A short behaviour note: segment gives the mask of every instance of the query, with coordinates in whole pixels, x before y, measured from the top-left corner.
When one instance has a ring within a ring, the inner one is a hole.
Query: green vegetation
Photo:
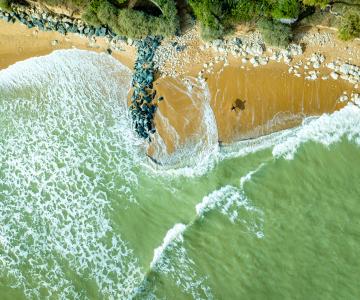
[[[355,38],[360,37],[360,12],[356,11],[349,11],[342,19],[341,25],[339,31],[339,37],[343,40],[349,40]]]
[[[299,1],[295,0],[279,0],[273,5],[272,12],[272,16],[276,19],[283,19],[281,18],[288,19],[296,19],[299,15],[301,7],[301,3]]]
[[[150,35],[161,35],[167,37],[175,34],[179,27],[179,23],[176,6],[174,0],[154,0],[150,1],[161,14],[158,16],[133,8],[121,6],[125,1],[123,0],[119,0],[115,3],[105,0],[93,0],[86,8],[82,16],[85,21],[90,24],[96,26],[105,25],[110,27],[117,34],[134,38],[141,38]]]
[[[258,27],[263,37],[265,42],[270,45],[280,47],[285,47],[289,44],[292,39],[292,31],[290,26],[276,21],[265,19],[262,20],[258,22]]]
[[[318,6],[323,8],[324,7],[331,1],[328,0],[302,0],[303,4],[305,5],[314,6]]]
[[[117,34],[133,38],[142,38],[148,35],[160,35],[166,37],[172,36],[180,31],[180,24],[176,4],[183,9],[184,5],[194,15],[201,27],[202,37],[206,40],[221,38],[234,31],[237,25],[245,23],[252,28],[256,26],[261,32],[266,42],[272,45],[284,47],[292,40],[292,31],[297,25],[312,26],[319,24],[339,28],[339,37],[344,40],[352,39],[360,36],[360,0],[34,0],[38,2],[53,6],[62,6],[81,14],[85,22],[96,27],[107,26]],[[0,0],[0,8],[4,10],[10,10],[10,3],[27,1],[25,0]],[[331,11],[323,9],[331,5]]]
[[[7,11],[11,11],[10,0],[0,0],[0,9]]]
[[[282,46],[286,45],[292,38],[292,28],[296,26],[297,22],[290,26],[282,24],[278,21],[283,19],[294,20],[306,18],[309,24],[316,20],[319,22],[325,21],[324,25],[334,25],[339,26],[339,18],[328,12],[320,11],[329,4],[343,7],[343,12],[339,14],[343,16],[340,28],[340,37],[344,39],[351,39],[359,36],[360,24],[359,20],[360,0],[340,0],[336,1],[324,0],[223,0],[189,0],[189,3],[193,10],[194,14],[200,23],[202,31],[202,35],[204,39],[213,39],[222,37],[232,31],[236,25],[242,22],[248,22],[251,24],[257,24],[265,39],[269,44]],[[351,13],[345,13],[350,7]],[[309,12],[316,17],[309,16]],[[314,7],[311,11],[310,7]]]
[[[251,1],[247,0],[240,0],[236,1],[232,0],[189,0],[189,3],[192,8],[196,18],[200,21],[201,25],[203,38],[208,39],[212,39],[220,37],[231,30],[237,23],[245,21],[250,21],[263,15],[269,13],[269,2],[265,0],[255,0]]]
[[[202,34],[205,39],[211,39],[221,37],[226,33],[231,31],[234,26],[240,22],[247,22],[256,21],[262,18],[285,19],[296,19],[299,15],[303,7],[302,1],[294,0],[255,0],[251,1],[247,0],[189,0],[189,4],[193,9],[195,15],[200,22],[202,27]],[[280,30],[279,35],[273,38],[274,41],[279,40],[287,40],[284,38],[280,38],[289,30],[289,26],[281,26],[275,21],[270,23],[266,21],[260,24],[268,24],[263,31],[267,33],[267,28],[272,27]]]

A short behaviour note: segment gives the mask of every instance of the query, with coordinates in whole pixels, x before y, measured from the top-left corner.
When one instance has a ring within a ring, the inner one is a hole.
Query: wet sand
[[[157,92],[166,98],[159,105],[159,111],[156,115],[155,121],[157,130],[163,139],[169,153],[190,143],[196,143],[207,134],[202,126],[202,121],[204,117],[204,103],[208,101],[215,116],[219,143],[226,144],[241,140],[254,138],[285,129],[300,125],[305,117],[318,116],[324,113],[331,113],[346,105],[338,101],[339,97],[345,92],[349,95],[354,91],[353,85],[342,80],[326,80],[318,79],[314,81],[306,80],[304,76],[299,78],[288,72],[288,66],[280,63],[270,63],[265,66],[254,68],[252,66],[242,69],[241,64],[232,63],[226,67],[218,66],[213,73],[208,75],[206,82],[208,86],[209,97],[193,85],[193,93],[189,93],[189,82],[195,83],[195,79],[191,80],[186,84],[180,80],[164,78],[159,80],[156,85]],[[243,107],[234,109],[237,98],[243,103]],[[156,156],[155,146],[150,147],[150,153]],[[328,75],[330,71],[326,69],[320,69],[321,73]]]

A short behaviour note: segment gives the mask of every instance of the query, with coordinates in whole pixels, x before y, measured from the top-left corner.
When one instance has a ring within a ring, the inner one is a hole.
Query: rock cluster
[[[168,76],[175,77],[183,74],[184,69],[185,65],[190,64],[195,64],[200,62],[199,56],[193,50],[193,44],[197,42],[200,38],[199,33],[194,26],[194,28],[190,30],[179,36],[176,36],[171,39],[164,40],[158,48],[155,54],[154,60],[155,66],[160,72],[162,77]]]
[[[314,69],[316,69],[320,68],[321,64],[325,61],[325,59],[324,55],[323,55],[319,53],[313,53],[310,58],[309,60],[312,65]]]
[[[327,64],[326,65],[329,69],[333,70],[330,75],[334,80],[337,80],[340,76],[340,78],[349,82],[356,85],[356,84],[360,83],[360,67],[347,63],[342,63],[339,61],[335,61]]]
[[[311,46],[329,46],[334,47],[335,45],[335,38],[333,33],[325,32],[326,33],[312,32],[305,32],[303,33],[299,33],[298,35],[299,41],[300,43],[304,43]]]
[[[157,103],[155,103],[156,92],[153,90],[154,72],[155,72],[153,59],[156,51],[160,44],[160,38],[156,37],[148,37],[140,41],[136,42],[138,56],[134,68],[134,73],[132,81],[133,93],[131,99],[131,103],[130,107],[133,123],[135,130],[140,137],[151,141],[151,134],[155,133],[155,129],[153,120],[157,107]],[[162,98],[161,97],[156,100],[161,102]]]
[[[360,95],[356,93],[352,93],[351,96],[351,100],[350,98],[351,102],[352,102],[356,105],[360,106]]]
[[[210,49],[217,53],[222,54],[226,56],[230,54],[236,57],[244,56],[249,55],[256,56],[260,56],[264,53],[265,49],[265,45],[260,36],[252,35],[248,37],[236,37],[229,40],[224,40],[218,39],[200,46],[200,50],[204,51],[206,49]]]
[[[253,34],[246,37],[236,37],[229,40],[216,40],[210,43],[200,46],[200,50],[205,51],[209,50],[217,53],[213,60],[203,65],[203,69],[198,73],[198,80],[201,80],[205,73],[211,73],[214,68],[214,64],[224,61],[224,66],[228,66],[228,56],[231,55],[237,58],[241,57],[242,68],[245,68],[246,64],[250,63],[254,67],[256,67],[268,64],[270,60],[280,62],[283,60],[288,66],[294,57],[302,54],[303,50],[301,46],[297,44],[290,44],[286,49],[266,48],[260,36]],[[292,67],[289,73],[294,72],[294,75],[300,77],[300,74]],[[295,66],[295,68],[299,68],[299,66]]]
[[[350,101],[351,102],[356,105],[360,105],[360,95],[357,93],[351,93],[350,97],[349,95],[348,97],[347,92],[344,92],[338,99],[338,101],[342,103],[346,103]]]
[[[33,28],[37,28],[42,31],[56,31],[64,35],[68,33],[75,33],[89,37],[106,37],[110,39],[116,36],[112,31],[105,27],[101,27],[95,28],[95,27],[86,25],[82,20],[74,19],[64,16],[54,15],[47,12],[42,12],[38,11],[33,8],[18,6],[10,13],[0,10],[0,18],[8,22],[14,23],[17,21],[25,25],[30,29]]]

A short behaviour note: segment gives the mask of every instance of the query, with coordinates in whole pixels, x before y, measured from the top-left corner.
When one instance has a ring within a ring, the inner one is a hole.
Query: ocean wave
[[[288,159],[293,159],[298,148],[303,144],[310,141],[320,143],[326,146],[339,142],[342,138],[347,138],[348,140],[360,145],[360,111],[359,107],[351,103],[340,110],[330,114],[324,114],[318,118],[305,123],[299,128],[288,138],[280,142],[276,143],[272,151],[273,155],[277,158],[282,157]]]
[[[127,242],[119,234],[114,232],[108,215],[112,195],[118,195],[122,201],[135,201],[132,191],[138,184],[137,166],[144,156],[140,141],[134,137],[127,112],[126,96],[130,86],[131,72],[110,56],[77,50],[56,51],[47,56],[20,62],[0,72],[0,163],[0,200],[0,277],[5,279],[11,287],[23,290],[27,298],[91,298],[70,278],[79,276],[96,287],[97,292],[106,298],[128,299],[135,293],[145,276],[136,257]]]
[[[208,300],[213,299],[211,288],[207,284],[207,277],[199,274],[195,270],[195,263],[189,256],[183,243],[184,241],[183,234],[190,225],[176,224],[166,234],[164,239],[162,245],[154,250],[154,256],[149,269],[159,274],[171,277],[176,285],[193,298],[199,300],[204,299]]]
[[[154,255],[151,263],[150,264],[150,269],[155,269],[156,265],[161,259],[165,250],[175,241],[182,241],[183,239],[182,233],[186,230],[186,225],[179,223],[180,224],[175,224],[174,227],[169,230],[166,234],[163,241],[162,245],[160,246],[154,250]]]
[[[244,190],[245,183],[250,181],[253,175],[260,171],[265,164],[261,164],[257,169],[249,172],[244,176],[240,178],[240,186],[238,187],[227,185],[210,193],[209,195],[205,196],[199,204],[197,204],[195,208],[197,217],[200,218],[204,217],[209,211],[216,210],[228,217],[232,223],[238,222],[245,226],[247,232],[255,234],[256,237],[260,238],[264,237],[263,227],[264,219],[264,215],[261,210],[252,205]]]

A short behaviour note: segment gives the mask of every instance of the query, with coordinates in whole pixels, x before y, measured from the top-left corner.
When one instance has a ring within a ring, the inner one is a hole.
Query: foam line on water
[[[254,234],[258,238],[263,238],[264,234],[263,230],[264,216],[263,212],[259,209],[253,206],[245,194],[244,187],[245,183],[250,181],[253,175],[260,171],[266,164],[262,163],[261,165],[240,178],[240,188],[228,185],[217,190],[204,197],[200,203],[196,205],[195,209],[196,213],[193,220],[186,225],[180,223],[173,226],[166,234],[161,245],[154,250],[154,255],[150,265],[150,270],[167,275],[173,278],[177,285],[182,288],[185,292],[190,294],[195,299],[213,299],[211,288],[206,284],[207,278],[198,274],[194,270],[194,263],[188,255],[183,243],[184,241],[183,234],[189,228],[198,220],[204,217],[206,213],[212,210],[217,209],[233,223],[237,221],[245,227],[247,232]]]
[[[244,190],[244,184],[250,181],[253,175],[257,173],[266,164],[261,164],[258,168],[247,173],[247,174],[240,178],[240,187],[230,186],[232,185],[226,185],[204,197],[200,203],[195,206],[197,218],[202,218],[209,212],[216,209],[222,214],[228,217],[232,223],[238,222],[244,225],[247,231],[256,235],[255,236],[259,238],[264,238],[263,226],[264,220],[264,215],[262,211],[252,205]]]
[[[131,248],[119,233],[114,233],[108,214],[110,210],[113,195],[117,195],[124,205],[135,201],[132,191],[137,188],[138,180],[136,166],[143,161],[143,151],[130,126],[126,98],[130,85],[131,74],[128,69],[109,56],[76,50],[55,51],[47,56],[32,59],[18,63],[0,72],[0,187],[0,246],[0,274],[12,287],[22,289],[28,299],[40,297],[86,299],[90,297],[84,289],[79,289],[72,277],[87,278],[95,287],[101,296],[107,298],[126,299],[131,297],[145,276]]]
[[[177,286],[181,288],[184,292],[190,295],[194,299],[213,299],[211,288],[206,284],[207,278],[206,276],[202,276],[195,271],[195,263],[189,256],[183,243],[184,241],[183,234],[188,227],[185,225],[180,223],[175,225],[165,235],[162,245],[154,250],[154,256],[150,266],[150,270],[171,277]]]
[[[293,159],[298,148],[304,143],[311,141],[328,146],[340,141],[344,137],[360,146],[360,108],[350,102],[349,104],[340,110],[330,114],[324,114],[318,118],[301,126],[292,136],[276,144],[272,152],[275,158],[282,157],[286,159]]]
[[[175,224],[174,227],[169,230],[166,234],[164,238],[163,243],[159,247],[154,250],[154,255],[151,263],[150,264],[150,268],[153,269],[159,261],[161,258],[166,248],[170,246],[175,240],[180,241],[184,240],[183,239],[182,233],[186,230],[186,225],[179,223],[180,224]]]

